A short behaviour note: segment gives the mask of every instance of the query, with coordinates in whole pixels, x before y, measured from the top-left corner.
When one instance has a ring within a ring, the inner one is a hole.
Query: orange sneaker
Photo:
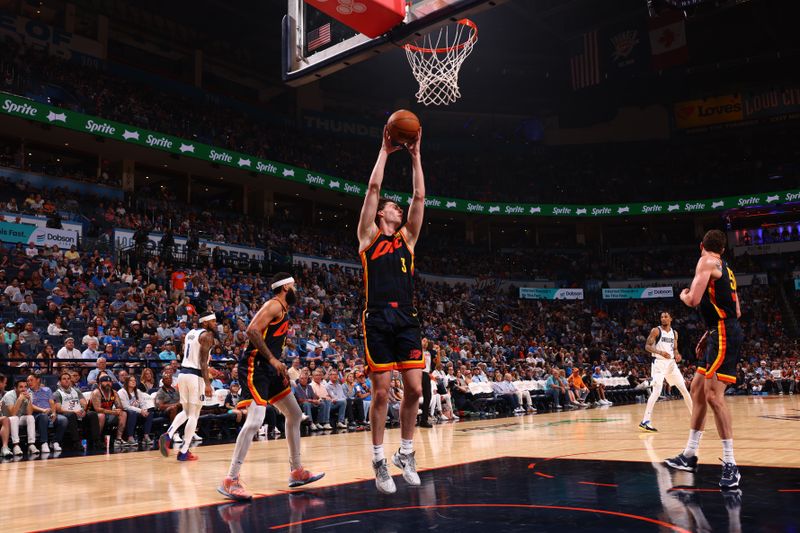
[[[242,483],[239,478],[234,478],[226,477],[223,481],[221,485],[217,488],[218,492],[227,498],[237,501],[248,501],[252,499],[252,495],[248,492]]]
[[[305,485],[319,480],[324,477],[325,473],[313,474],[304,468],[301,467],[290,472],[289,487],[293,488]]]

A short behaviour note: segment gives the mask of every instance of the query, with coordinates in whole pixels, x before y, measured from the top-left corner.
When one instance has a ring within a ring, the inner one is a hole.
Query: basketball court
[[[700,452],[701,467],[697,474],[669,471],[662,462],[685,445],[687,422],[683,401],[658,402],[655,412],[656,435],[637,431],[643,405],[636,405],[445,424],[417,432],[417,456],[423,485],[410,489],[393,468],[399,492],[389,497],[376,492],[369,457],[369,432],[324,435],[302,439],[303,455],[312,469],[326,471],[326,478],[304,490],[288,491],[285,440],[255,442],[242,471],[243,479],[256,496],[251,504],[232,504],[215,491],[230,461],[233,444],[203,446],[195,449],[201,460],[190,464],[162,458],[158,451],[1,463],[0,473],[13,495],[4,508],[4,531],[56,530],[125,532],[130,531],[327,531],[354,527],[372,531],[417,531],[427,529],[477,531],[492,527],[499,531],[563,531],[566,527],[592,531],[709,531],[790,530],[798,524],[796,509],[800,501],[800,462],[795,445],[800,434],[800,397],[732,397],[737,459],[743,473],[741,492],[723,493],[718,489],[720,444],[710,418]],[[399,429],[387,430],[387,451],[399,445]],[[41,487],[60,487],[56,493],[42,494]]]

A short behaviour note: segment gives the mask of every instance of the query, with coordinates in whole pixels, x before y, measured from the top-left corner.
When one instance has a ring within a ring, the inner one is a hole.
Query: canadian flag
[[[685,21],[681,13],[676,11],[669,11],[657,17],[650,19],[648,23],[652,57],[653,69],[662,70],[688,62],[689,56],[686,35]]]

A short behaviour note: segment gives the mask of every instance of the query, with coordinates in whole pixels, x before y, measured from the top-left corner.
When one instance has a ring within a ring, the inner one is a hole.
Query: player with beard
[[[159,448],[163,456],[168,457],[174,435],[181,426],[186,423],[183,437],[184,441],[180,452],[176,458],[180,461],[193,461],[198,459],[189,450],[197,426],[204,399],[213,395],[208,363],[211,350],[215,342],[215,333],[217,326],[215,314],[209,314],[199,319],[200,328],[191,330],[186,335],[184,342],[184,354],[181,366],[181,376],[179,390],[182,410],[174,419],[167,432],[162,435],[159,440]]]
[[[247,334],[252,349],[239,361],[239,378],[242,383],[241,396],[236,408],[247,408],[246,420],[238,435],[228,474],[217,490],[227,498],[239,501],[251,500],[252,496],[242,484],[239,473],[254,437],[265,418],[267,404],[272,404],[286,417],[285,430],[290,453],[289,487],[298,487],[321,479],[325,473],[312,474],[302,466],[300,447],[300,424],[302,420],[302,412],[293,394],[284,363],[280,361],[289,327],[288,310],[296,301],[295,280],[289,273],[281,272],[273,277],[271,285],[275,295],[261,307],[247,328]]]

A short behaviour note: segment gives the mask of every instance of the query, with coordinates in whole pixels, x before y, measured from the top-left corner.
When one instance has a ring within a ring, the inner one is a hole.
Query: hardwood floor
[[[233,444],[198,447],[195,451],[201,460],[193,463],[178,463],[173,456],[166,460],[156,451],[0,463],[0,476],[7,490],[0,518],[4,532],[39,530],[218,503],[224,499],[214,490],[228,469]],[[677,400],[656,404],[653,422],[659,433],[643,434],[637,427],[644,408],[643,404],[487,420],[441,424],[429,430],[417,430],[415,445],[419,470],[508,456],[654,462],[682,451],[688,432],[688,416],[684,402]],[[800,467],[800,395],[773,397],[738,397],[729,399],[734,419],[735,456],[739,465]],[[326,477],[314,486],[322,487],[372,478],[369,432],[318,435],[302,439],[304,463],[311,471],[326,471]],[[287,491],[288,453],[285,440],[254,442],[242,471],[242,478],[252,492],[265,495]],[[722,448],[710,414],[700,451],[700,463],[717,464]],[[386,433],[387,456],[399,445],[399,430],[393,429]]]

